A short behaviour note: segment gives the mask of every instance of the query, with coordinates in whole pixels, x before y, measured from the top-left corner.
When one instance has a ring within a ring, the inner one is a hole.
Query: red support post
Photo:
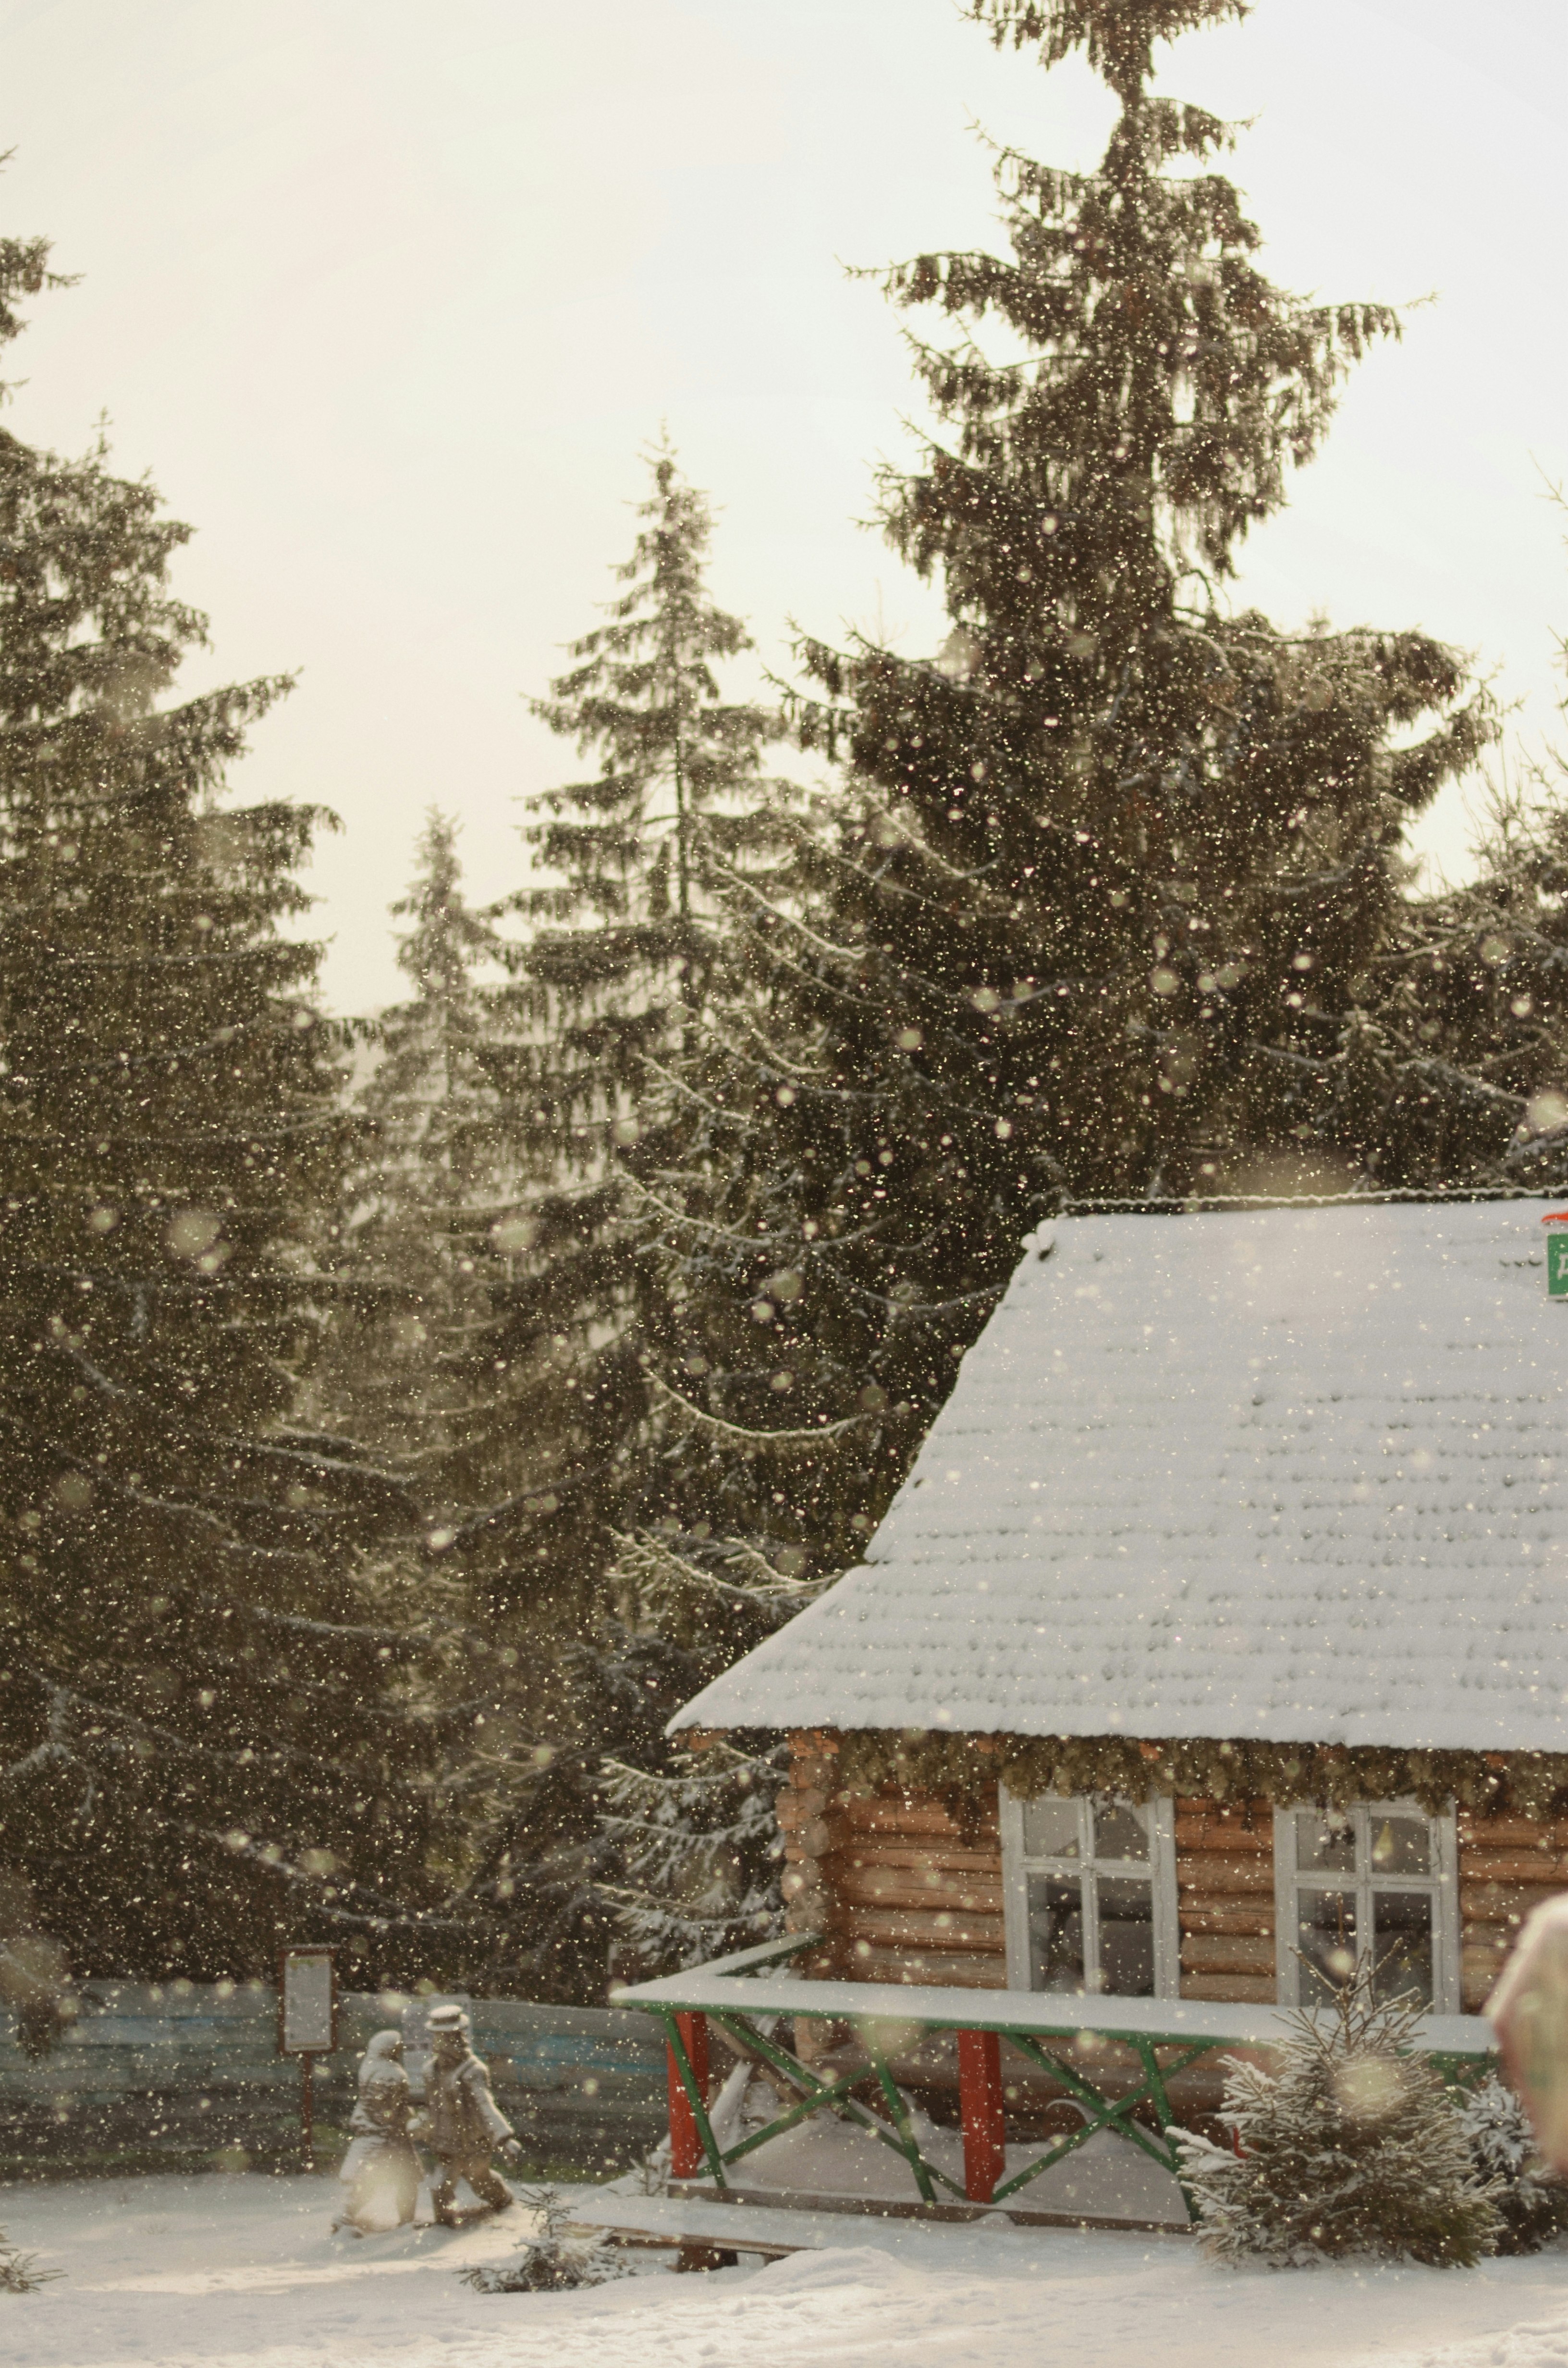
[[[666,2049],[672,2177],[684,2180],[699,2177],[707,2167],[701,2138],[673,2047]],[[679,2013],[675,2018],[699,2095],[706,2104],[709,2092],[709,2037],[706,2017],[699,2013]]]
[[[960,2112],[964,2153],[965,2192],[971,2203],[989,2203],[1006,2169],[1004,2102],[998,2035],[994,2032],[960,2031],[958,2036]]]

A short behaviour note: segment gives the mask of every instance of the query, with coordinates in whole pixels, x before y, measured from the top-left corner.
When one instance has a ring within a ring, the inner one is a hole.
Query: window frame
[[[1180,1997],[1180,1942],[1176,1864],[1174,1801],[1171,1795],[1151,1793],[1142,1804],[1123,1795],[1051,1795],[1074,1802],[1077,1809],[1080,1852],[1078,1859],[1028,1857],[1024,1849],[1024,1802],[1003,1786],[999,1790],[1007,1988],[1040,1997],[1053,1994],[1032,1989],[1027,1886],[1032,1874],[1094,1879],[1083,1888],[1085,1974],[1098,1974],[1098,1878],[1148,1880],[1152,1894],[1155,1998],[1174,2000]],[[1146,1861],[1092,1857],[1091,1809],[1096,1799],[1129,1799],[1130,1805],[1149,1808],[1150,1853]],[[1121,1994],[1086,1987],[1084,1992],[1061,1993],[1105,1999]]]
[[[1277,1996],[1280,2007],[1296,2008],[1301,2004],[1301,1965],[1295,1953],[1301,1889],[1352,1891],[1356,1901],[1358,1965],[1376,1947],[1371,1898],[1374,1891],[1413,1892],[1432,1897],[1433,1974],[1431,2014],[1460,2013],[1460,1946],[1456,1816],[1452,1808],[1435,1816],[1414,1800],[1401,1799],[1346,1804],[1355,1830],[1355,1873],[1335,1874],[1328,1870],[1301,1870],[1297,1862],[1297,1817],[1315,1812],[1312,1803],[1274,1810]],[[1392,1816],[1422,1817],[1432,1839],[1432,1871],[1427,1876],[1380,1875],[1369,1870],[1371,1821]]]

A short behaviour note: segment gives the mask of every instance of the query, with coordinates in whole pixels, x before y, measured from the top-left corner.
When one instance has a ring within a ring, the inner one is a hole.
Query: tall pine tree
[[[1288,472],[1316,451],[1346,369],[1399,323],[1383,305],[1308,305],[1274,288],[1257,268],[1258,234],[1212,161],[1229,136],[1215,118],[1152,92],[1153,42],[1247,11],[1242,0],[971,0],[969,14],[999,44],[1037,45],[1047,67],[1083,49],[1120,108],[1098,170],[1074,175],[1004,151],[994,168],[1008,254],[927,254],[882,276],[893,304],[959,324],[956,343],[910,338],[915,370],[938,424],[916,468],[882,474],[881,524],[895,551],[944,592],[951,632],[931,659],[808,641],[795,720],[805,746],[845,758],[843,791],[798,822],[791,864],[766,896],[715,865],[727,963],[746,981],[750,1023],[692,1044],[680,1076],[708,1121],[645,1237],[677,1319],[655,1382],[670,1417],[687,1524],[663,1550],[698,1600],[714,1582],[697,1541],[702,1525],[748,1539],[780,1574],[823,1577],[858,1557],[1037,1221],[1075,1196],[1156,1199],[1381,1172],[1398,1084],[1370,1015],[1401,922],[1404,825],[1484,743],[1491,719],[1455,655],[1419,632],[1279,631],[1224,598],[1246,531],[1283,504]],[[632,1913],[643,1946],[699,1950],[728,1842],[733,1901],[763,1898],[746,1814],[693,1771],[674,1783],[619,1779],[611,1822],[644,1881]]]
[[[345,1293],[320,1394],[345,1426],[406,1473],[431,1525],[473,1508],[461,1468],[495,1287],[506,1279],[518,1200],[508,1108],[494,1074],[507,1056],[497,985],[504,947],[492,922],[466,899],[453,820],[433,810],[418,843],[416,877],[392,914],[408,925],[398,939],[397,961],[415,991],[410,999],[381,1012],[369,1030],[372,1070],[358,1099],[368,1127],[363,1156],[347,1177],[341,1265],[351,1288]],[[477,1392],[480,1419],[487,1413],[494,1386]]]
[[[597,1804],[606,1752],[635,1769],[662,1762],[661,1722],[710,1666],[694,1634],[653,1634],[635,1582],[618,1568],[625,1540],[645,1527],[683,1530],[684,1453],[662,1381],[679,1324],[658,1241],[663,1215],[710,1120],[684,1073],[713,1031],[741,1028],[749,990],[729,960],[721,927],[723,896],[742,882],[759,894],[787,853],[790,790],[762,772],[774,717],[761,705],[725,698],[719,670],[751,648],[741,620],[716,607],[706,586],[711,514],[666,447],[652,455],[653,484],[605,622],[570,646],[573,664],[536,711],[596,765],[593,774],[536,797],[528,833],[540,882],[512,905],[530,924],[525,944],[510,952],[509,1042],[496,1064],[527,1210],[505,1229],[512,1273],[494,1290],[494,1320],[474,1347],[471,1424],[462,1489],[475,1510],[457,1524],[450,1564],[463,1574],[476,1617],[507,1638],[526,1620],[532,1664],[527,1707],[536,1735],[520,1797],[486,1837],[475,1896],[510,1918],[512,1978],[582,1996],[600,1989],[615,1925],[604,1891],[618,1861],[599,1828]],[[723,1618],[727,1635],[758,1634],[743,1586]]]
[[[293,1411],[322,1320],[309,1243],[324,1231],[344,1156],[339,1038],[312,1000],[318,950],[282,933],[306,904],[295,875],[320,816],[284,803],[239,808],[221,802],[226,768],[286,683],[275,678],[164,704],[183,654],[203,638],[203,620],[168,591],[167,564],[187,531],[162,516],[154,492],[110,474],[102,455],[64,462],[0,432],[0,1863],[31,1886],[39,1918],[87,1973],[250,1974],[268,1967],[280,1933],[331,1935],[382,1979],[458,1945],[458,1920],[440,1914],[431,1844],[422,1654],[405,1616],[364,1577],[369,1549],[405,1512],[400,1490],[340,1440],[299,1428]],[[44,283],[42,247],[0,244],[0,333],[15,335],[17,301]]]
[[[744,625],[713,604],[704,583],[712,527],[709,507],[665,448],[655,453],[640,531],[606,622],[571,645],[575,665],[536,706],[550,728],[598,760],[594,776],[538,796],[528,836],[543,882],[519,901],[532,927],[517,962],[517,998],[533,1042],[517,1098],[523,1112],[522,1154],[537,1180],[530,1262],[512,1296],[513,1335],[524,1355],[543,1360],[533,1396],[537,1430],[551,1436],[560,1479],[547,1529],[529,1540],[529,1596],[572,1600],[585,1572],[596,1585],[609,1534],[647,1501],[650,1428],[657,1419],[646,1376],[669,1329],[665,1279],[642,1256],[642,1217],[657,1219],[666,1172],[684,1166],[696,1105],[678,1072],[713,1021],[712,989],[722,958],[714,858],[751,877],[778,854],[784,790],[760,769],[774,718],[758,705],[724,700],[715,668],[751,648]]]
[[[957,324],[957,342],[910,342],[937,427],[915,469],[883,474],[881,521],[894,550],[943,589],[952,630],[936,658],[808,642],[801,735],[846,763],[839,810],[801,838],[792,892],[770,902],[726,890],[729,939],[771,1017],[749,1043],[699,1046],[686,1079],[715,1114],[713,1156],[688,1168],[660,1237],[686,1315],[665,1380],[683,1390],[725,1525],[787,1535],[817,1571],[845,1563],[879,1516],[1036,1222],[1072,1196],[1176,1197],[1377,1166],[1350,1082],[1401,899],[1405,825],[1483,743],[1490,719],[1455,655],[1419,632],[1281,631],[1224,598],[1247,529],[1280,507],[1290,470],[1317,450],[1347,367],[1399,324],[1384,306],[1301,303],[1267,280],[1236,190],[1213,166],[1226,127],[1150,89],[1153,41],[1245,10],[1236,0],[974,0],[969,14],[999,42],[1038,43],[1048,65],[1083,48],[1120,104],[1103,162],[1084,175],[1000,154],[994,170],[1008,254],[926,254],[883,275],[893,304]]]

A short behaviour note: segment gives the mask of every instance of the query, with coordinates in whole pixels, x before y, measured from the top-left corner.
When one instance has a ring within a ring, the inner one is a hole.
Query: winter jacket
[[[486,2065],[469,2050],[454,2063],[443,2064],[432,2055],[426,2075],[426,2109],[420,2134],[438,2157],[451,2160],[487,2158],[499,2145],[514,2136],[514,2130],[493,2099]]]

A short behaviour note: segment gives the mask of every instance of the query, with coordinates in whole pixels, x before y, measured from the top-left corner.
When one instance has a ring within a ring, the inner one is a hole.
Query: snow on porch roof
[[[1568,1749],[1568,1304],[1546,1299],[1541,1201],[1077,1216],[1040,1230],[960,1376],[861,1565],[687,1704],[671,1728],[923,1727],[975,1732],[1256,1739],[1414,1748]]]

